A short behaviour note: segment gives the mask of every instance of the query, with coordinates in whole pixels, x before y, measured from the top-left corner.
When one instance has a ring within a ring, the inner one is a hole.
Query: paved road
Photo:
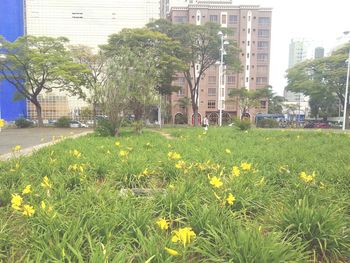
[[[31,147],[36,145],[51,142],[54,135],[55,137],[62,136],[70,136],[89,131],[92,129],[80,128],[32,128],[18,129],[13,128],[9,129],[3,129],[0,133],[0,155],[6,154],[11,152],[13,147],[19,144],[23,149]]]

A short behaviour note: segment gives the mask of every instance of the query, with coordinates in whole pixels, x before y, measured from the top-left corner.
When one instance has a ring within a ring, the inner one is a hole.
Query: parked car
[[[316,123],[310,122],[309,122],[305,124],[304,127],[305,128],[314,128],[315,124]]]
[[[86,124],[82,123],[79,121],[70,121],[70,128],[87,128],[88,126]]]
[[[314,124],[314,128],[327,128],[325,129],[330,128],[332,127],[328,124],[330,123],[323,122],[319,122]]]

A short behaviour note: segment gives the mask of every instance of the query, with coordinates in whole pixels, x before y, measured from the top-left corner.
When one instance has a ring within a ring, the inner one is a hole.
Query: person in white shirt
[[[208,129],[209,124],[209,120],[208,120],[207,116],[205,116],[203,122],[204,130],[207,131]]]

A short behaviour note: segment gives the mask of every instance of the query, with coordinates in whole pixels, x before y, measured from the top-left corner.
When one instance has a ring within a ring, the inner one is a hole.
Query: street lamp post
[[[223,60],[225,53],[224,45],[226,45],[230,43],[228,41],[224,41],[224,35],[222,31],[220,31],[219,30],[218,35],[221,39],[220,56],[219,76],[219,78],[218,83],[219,81],[218,90],[218,99],[219,119],[219,126],[222,126],[222,117],[224,108],[225,92],[225,80],[224,67],[223,63],[224,64]]]
[[[350,64],[350,47],[349,49],[349,53],[347,63],[348,64],[347,69],[347,73],[346,86],[345,95],[344,108],[343,119],[343,123],[342,130],[345,130],[346,126],[347,111],[348,97],[348,92],[349,80]]]

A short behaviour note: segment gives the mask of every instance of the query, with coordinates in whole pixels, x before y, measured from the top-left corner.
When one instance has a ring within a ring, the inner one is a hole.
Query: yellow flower
[[[18,210],[22,209],[20,207],[22,203],[23,200],[21,196],[17,194],[12,194],[11,204],[12,208],[16,209],[14,210]]]
[[[120,142],[118,141],[116,141],[115,144],[116,147],[119,147],[120,146]]]
[[[176,160],[181,159],[181,155],[179,153],[173,152],[172,151],[168,153],[168,158],[172,160]]]
[[[231,150],[229,149],[225,149],[225,151],[227,154],[231,154]]]
[[[309,183],[313,181],[315,176],[315,172],[314,171],[312,175],[308,175],[304,172],[301,172],[300,175],[300,180],[301,178],[304,182]]]
[[[171,255],[173,256],[177,256],[180,255],[177,251],[166,247],[164,247],[165,251]]]
[[[34,208],[33,207],[33,206],[28,205],[24,205],[23,208],[23,215],[25,215],[31,217],[35,212]]]
[[[249,171],[251,168],[251,164],[249,163],[244,162],[240,164],[242,165],[240,167],[244,170]]]
[[[4,127],[5,125],[5,120],[1,119],[0,120],[0,128]]]
[[[320,182],[320,189],[324,189],[325,188],[325,184],[322,182]]]
[[[122,150],[119,151],[119,156],[123,157],[127,157],[128,153],[128,151]]]
[[[12,151],[13,149],[13,152],[20,151],[21,150],[21,146],[19,145],[15,145],[17,146],[13,147]]]
[[[186,167],[186,163],[182,160],[181,160],[179,161],[175,164],[175,167],[178,169],[184,169]]]
[[[169,222],[165,219],[161,218],[157,220],[156,223],[159,227],[159,228],[163,230],[167,230],[169,226]]]
[[[227,196],[226,200],[229,205],[233,205],[236,200],[232,193],[229,193],[228,198]]]
[[[81,154],[78,150],[74,149],[72,155],[77,158],[80,158],[81,156]]]
[[[219,178],[215,176],[211,178],[210,179],[210,184],[217,188],[220,188],[223,184],[223,183],[220,178]]]
[[[290,173],[289,168],[288,170],[288,165],[283,165],[279,167],[278,171],[281,173],[283,172]]]
[[[46,209],[46,205],[44,201],[41,201],[41,207],[44,211]]]
[[[32,192],[31,189],[31,185],[27,185],[24,189],[22,193],[23,194],[28,194]]]
[[[232,175],[236,176],[236,177],[240,176],[240,171],[238,166],[233,166],[232,169]]]
[[[48,189],[52,188],[52,184],[50,182],[48,177],[46,175],[43,179],[42,184],[41,182],[41,186]]]
[[[191,227],[184,227],[186,228],[182,228],[173,231],[174,235],[171,240],[171,241],[175,243],[180,242],[185,246],[191,242],[196,236],[195,232],[194,231],[193,232]]]

